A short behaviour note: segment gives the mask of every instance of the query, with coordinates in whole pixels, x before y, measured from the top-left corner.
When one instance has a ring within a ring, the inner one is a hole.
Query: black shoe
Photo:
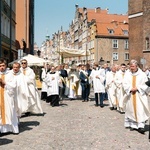
[[[110,107],[110,110],[114,110],[114,107]]]
[[[103,106],[105,105],[100,105],[101,108],[105,107]]]
[[[85,100],[81,101],[84,102],[85,102]]]
[[[44,101],[46,100],[44,99],[40,99]]]
[[[32,114],[30,112],[26,112],[25,115],[26,116],[30,116]]]
[[[18,135],[20,133],[11,133],[14,135]]]
[[[134,131],[135,129],[130,127],[130,131]]]
[[[135,128],[134,128],[130,127],[130,131],[139,131]]]
[[[125,129],[130,129],[130,127],[125,127]]]
[[[125,112],[120,112],[120,114],[125,114]]]
[[[144,134],[145,134],[145,132],[144,128],[139,128],[138,131],[139,133]]]

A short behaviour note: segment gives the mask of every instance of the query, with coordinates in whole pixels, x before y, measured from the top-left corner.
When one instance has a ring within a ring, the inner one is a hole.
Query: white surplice
[[[41,106],[40,97],[38,90],[36,86],[35,78],[35,74],[33,70],[29,67],[28,67],[24,69],[22,68],[20,68],[21,72],[24,74],[26,82],[27,82],[29,93],[29,98],[28,103],[29,101],[28,106],[29,106],[27,112],[30,112],[34,114],[43,114],[43,111]],[[24,73],[25,71],[25,75]]]
[[[138,129],[139,128],[144,128],[145,122],[147,120],[148,120],[150,114],[149,111],[149,103],[148,105],[149,98],[148,94],[149,90],[148,86],[145,83],[148,79],[145,73],[140,69],[137,69],[139,70],[135,73],[131,73],[129,70],[125,75],[124,78],[123,85],[126,95],[125,99],[124,99],[126,104],[125,111],[125,127],[130,127]],[[136,80],[134,81],[137,83],[135,83],[138,90],[134,96],[131,92],[130,92],[132,88],[133,79],[133,75]]]
[[[68,76],[69,84],[69,93],[68,97],[72,99],[76,98],[76,97],[78,93],[78,86],[77,88],[79,80],[79,75],[77,71],[70,71]]]
[[[3,93],[3,89],[1,85],[0,88],[0,119],[0,132],[3,133],[11,132],[15,133],[19,133],[18,123],[18,119],[15,104],[16,106],[14,97],[16,93],[14,92],[16,92],[15,87],[16,89],[16,80],[13,78],[12,77],[8,70],[4,71],[6,72],[0,72],[0,78],[2,77],[2,73],[5,77],[4,78],[5,84],[4,89],[4,93]],[[2,98],[2,92],[4,95]]]
[[[111,71],[109,72],[107,72],[106,75],[106,85],[105,86],[108,94],[108,98],[110,107],[116,107],[117,105],[116,89],[116,86],[114,81],[115,79],[115,73]]]
[[[105,82],[105,73],[104,69],[95,70],[93,69],[90,75],[90,80],[94,82],[93,83],[94,93],[105,93],[104,80]],[[99,78],[96,78],[97,75]]]
[[[115,81],[114,79],[116,86],[116,94],[118,102],[118,108],[119,106],[118,110],[122,112],[124,112],[123,107],[124,109],[124,105],[123,101],[125,94],[125,92],[123,88],[123,81],[125,73],[126,72],[124,72],[121,70],[120,70],[116,72],[115,77]]]
[[[44,80],[44,81],[47,85],[47,96],[55,95],[59,95],[59,87],[60,77],[58,73],[55,73],[51,74],[51,72],[49,72]]]
[[[28,107],[29,94],[27,82],[26,82],[24,74],[19,71],[18,73],[14,73],[12,69],[10,72],[12,78],[16,79],[16,84],[17,82],[16,89],[15,87],[16,91],[15,97],[16,105],[17,115],[20,116],[22,115],[20,114],[27,112],[29,105]]]

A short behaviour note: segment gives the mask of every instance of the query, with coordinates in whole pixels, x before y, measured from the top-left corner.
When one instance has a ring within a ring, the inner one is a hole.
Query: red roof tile
[[[110,14],[109,15],[107,10],[103,10],[99,8],[97,9],[90,9],[88,8],[86,9],[87,13],[87,18],[88,22],[90,22],[94,19],[96,21],[97,27],[97,34],[104,35],[110,35],[110,32],[109,34],[109,29],[112,29],[114,32],[114,34],[111,34],[111,35],[116,36],[120,35],[125,36],[123,30],[128,30],[128,15],[126,15]],[[78,9],[80,13],[84,16],[83,12],[84,8],[80,8]]]

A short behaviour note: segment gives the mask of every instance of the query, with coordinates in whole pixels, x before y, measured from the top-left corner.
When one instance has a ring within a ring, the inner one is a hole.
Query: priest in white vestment
[[[57,73],[54,66],[52,66],[51,69],[52,70],[48,73],[47,74],[46,79],[45,77],[44,81],[47,85],[47,102],[50,102],[50,104],[52,107],[57,106],[59,106],[59,85],[62,84],[61,81],[58,71]]]
[[[95,106],[98,106],[100,103],[100,107],[104,107],[103,103],[105,90],[104,82],[105,80],[105,70],[103,69],[98,69],[98,64],[95,63],[93,66],[93,69],[90,75],[90,79],[93,81],[93,85],[95,97],[95,104],[96,102]],[[99,101],[101,102],[98,102]]]
[[[70,100],[76,99],[77,97],[78,86],[77,88],[79,80],[79,75],[78,71],[77,71],[75,66],[72,66],[72,67],[68,75],[69,85],[69,93],[68,98],[69,96]]]
[[[148,79],[146,75],[138,66],[138,64],[136,60],[131,60],[130,65],[130,71],[124,75],[123,87],[125,91],[126,95],[125,99],[124,99],[126,104],[125,111],[125,124],[124,124],[126,128],[130,128],[130,130],[137,130],[141,133],[144,134],[145,130],[144,128],[145,126],[145,121],[147,121],[149,117],[150,113],[149,112],[149,103],[148,105],[149,98],[148,91],[148,87],[145,83]]]
[[[105,87],[107,91],[108,95],[108,98],[110,110],[117,109],[118,99],[117,101],[116,92],[116,87],[115,80],[116,68],[114,64],[111,68],[111,71],[106,73],[106,82]]]
[[[21,61],[21,66],[20,71],[24,74],[25,78],[26,81],[28,85],[29,95],[28,108],[27,113],[36,114],[43,114],[43,111],[41,105],[40,98],[37,87],[36,86],[35,78],[35,74],[33,70],[29,67],[27,65],[27,61],[28,60],[24,59],[22,60]]]
[[[21,73],[20,68],[20,63],[16,62],[14,62],[12,68],[13,66],[12,70],[10,70],[11,77],[15,79],[17,84],[15,89],[16,91],[15,98],[16,104],[16,108],[18,117],[21,117],[22,114],[26,112],[27,112],[29,106],[28,105],[29,96],[29,92],[27,83],[25,79],[25,77],[23,73]]]
[[[124,105],[123,101],[125,93],[124,89],[123,88],[123,81],[126,69],[126,65],[125,64],[121,64],[120,66],[120,70],[116,72],[115,77],[116,90],[116,94],[118,102],[117,109],[120,113],[124,113]]]
[[[16,80],[13,78],[12,78],[11,74],[10,74],[8,69],[6,69],[6,60],[2,59],[0,61],[0,132],[3,133],[11,132],[17,134],[19,133],[18,122],[18,120],[15,104],[16,106],[14,97],[16,93],[15,92],[16,84]]]

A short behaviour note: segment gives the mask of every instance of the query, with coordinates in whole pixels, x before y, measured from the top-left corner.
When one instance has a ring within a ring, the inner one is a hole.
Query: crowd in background
[[[90,64],[83,64],[68,66],[68,64],[63,64],[55,66],[47,64],[45,64],[41,70],[40,75],[40,80],[42,84],[41,98],[35,82],[35,74],[33,70],[28,66],[27,60],[23,59],[20,63],[14,62],[11,70],[7,68],[7,64],[5,60],[1,58],[0,63],[0,91],[1,95],[0,104],[0,132],[3,133],[11,132],[17,134],[19,133],[19,120],[22,115],[37,114],[43,114],[41,106],[40,100],[43,100],[50,104],[50,106],[54,107],[59,106],[61,101],[65,100],[67,98],[71,100],[82,98],[82,102],[88,102],[90,99],[91,88],[94,92],[94,96],[95,106],[102,108],[106,105],[104,100],[108,100],[110,110],[115,110],[122,114],[125,114],[125,119],[124,124],[125,128],[129,128],[131,131],[136,130],[144,135],[145,131],[145,124],[149,117],[149,84],[148,79],[150,74],[148,70],[144,70],[140,69],[136,60],[131,60],[130,64],[115,64],[108,67],[108,64],[104,64],[100,66],[98,63]]]
[[[53,107],[55,106],[59,106],[59,102],[65,98],[69,98],[71,100],[77,99],[80,95],[83,102],[88,102],[90,98],[89,97],[92,88],[93,88],[94,94],[95,105],[96,107],[100,106],[102,109],[105,105],[103,100],[108,100],[110,110],[115,110],[122,114],[125,114],[125,121],[124,126],[132,131],[132,130],[136,130],[144,135],[145,131],[145,124],[149,117],[149,106],[148,102],[149,98],[149,85],[145,83],[148,81],[149,75],[149,71],[140,69],[137,60],[131,60],[131,62],[127,65],[123,63],[119,65],[115,64],[109,67],[107,63],[100,66],[98,63],[94,63],[91,67],[91,64],[84,64],[74,65],[70,67],[66,64],[63,64],[56,66],[45,65],[41,72],[40,77],[42,82],[41,99],[46,101],[48,103]]]

